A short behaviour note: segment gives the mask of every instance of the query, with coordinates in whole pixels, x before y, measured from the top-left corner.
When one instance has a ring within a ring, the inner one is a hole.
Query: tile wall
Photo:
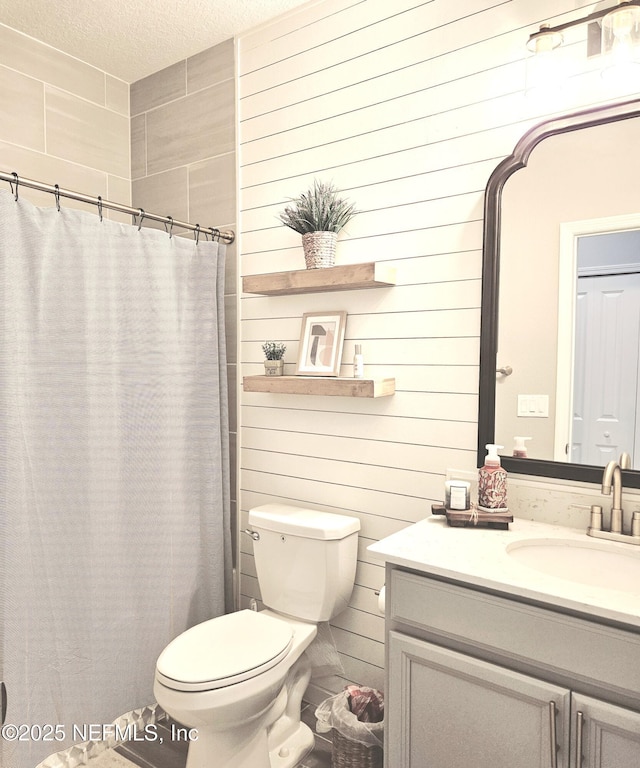
[[[0,170],[76,191],[126,204],[130,203],[129,87],[127,83],[10,28],[0,24],[0,166]],[[55,205],[52,195],[22,188],[20,194],[41,206]],[[104,211],[111,218],[128,221],[121,213]],[[83,208],[81,203],[65,200],[64,205]]]
[[[131,84],[131,155],[132,205],[202,226],[236,230],[235,48],[233,40],[229,40]],[[235,243],[227,247],[225,295],[232,476],[232,532],[236,531],[235,475],[237,432],[236,407],[237,371],[236,328],[237,302],[237,253]]]

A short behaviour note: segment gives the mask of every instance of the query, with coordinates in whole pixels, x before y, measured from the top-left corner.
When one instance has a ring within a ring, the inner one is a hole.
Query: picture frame
[[[340,371],[347,316],[347,311],[329,311],[322,313],[305,313],[302,318],[302,322],[296,375],[311,376],[337,377]]]

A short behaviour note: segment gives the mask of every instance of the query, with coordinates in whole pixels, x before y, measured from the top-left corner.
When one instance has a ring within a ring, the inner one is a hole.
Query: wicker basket
[[[306,265],[306,269],[313,269],[331,267],[335,265],[335,259],[337,239],[337,233],[329,231],[319,231],[307,233],[302,236],[302,242]]]
[[[381,747],[377,746],[368,746],[352,740],[343,736],[334,727],[331,732],[332,738],[332,760],[331,764],[332,768],[382,768],[383,764],[383,751]]]

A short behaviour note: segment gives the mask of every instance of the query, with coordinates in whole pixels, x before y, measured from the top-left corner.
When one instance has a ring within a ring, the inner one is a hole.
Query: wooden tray
[[[471,510],[452,510],[447,508],[441,504],[432,504],[432,514],[446,516],[448,525],[454,527],[485,527],[505,530],[509,528],[509,523],[513,521],[513,514],[501,512],[490,513],[477,511],[477,517],[474,522]]]

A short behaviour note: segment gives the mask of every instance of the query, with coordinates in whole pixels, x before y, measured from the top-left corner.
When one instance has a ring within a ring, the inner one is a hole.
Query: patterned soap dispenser
[[[507,473],[501,465],[497,451],[504,446],[493,444],[486,444],[487,454],[484,465],[479,469],[478,484],[478,510],[485,512],[507,512]]]

